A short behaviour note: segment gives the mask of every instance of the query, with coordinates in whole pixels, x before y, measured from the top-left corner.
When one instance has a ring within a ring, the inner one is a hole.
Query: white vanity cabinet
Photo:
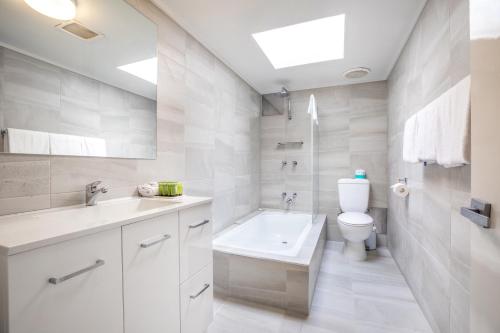
[[[47,228],[53,228],[58,223],[53,220],[58,216],[71,216],[73,212],[65,211],[30,217],[16,216],[11,219],[0,219],[0,265],[0,333],[204,333],[212,319],[213,286],[212,267],[212,224],[209,198],[185,197],[184,201],[174,202],[164,208],[160,203],[139,205],[133,201],[134,207],[153,207],[150,214],[142,211],[128,219],[109,222],[104,219],[98,221],[103,224],[101,229],[86,230],[87,222],[82,219],[82,225],[75,225],[79,220],[61,222],[61,230],[46,230],[42,225],[47,221]],[[93,217],[107,209],[105,205],[95,208],[80,208]],[[2,234],[2,230],[11,230],[11,235]],[[116,212],[110,204],[109,211]],[[68,233],[69,228],[74,228],[74,232]],[[13,226],[20,227],[12,232]]]
[[[179,247],[178,214],[174,213],[157,217],[152,219],[128,225],[122,227],[123,251],[123,284],[125,333],[154,333],[179,332],[180,323],[178,306],[179,302]]]
[[[203,333],[211,322],[213,317],[213,264],[212,241],[212,230],[211,209],[210,205],[201,205],[188,210],[179,211],[180,247],[180,264],[181,288],[180,294],[181,328],[181,333]]]
[[[187,210],[179,211],[180,246],[180,272],[181,282],[185,281],[213,261],[212,248],[212,232],[211,209],[210,205],[201,205]]]
[[[21,253],[7,257],[7,285],[3,286],[8,290],[1,297],[8,297],[7,308],[3,309],[4,314],[8,313],[8,323],[2,322],[2,332],[15,333],[119,333],[123,332],[122,289],[121,238],[120,229],[115,229]]]

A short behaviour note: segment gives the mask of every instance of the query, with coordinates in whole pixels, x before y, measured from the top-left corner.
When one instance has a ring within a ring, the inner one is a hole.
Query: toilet
[[[368,208],[369,192],[370,182],[366,179],[339,179],[338,183],[339,203],[342,214],[338,215],[337,221],[342,235],[345,240],[344,254],[352,260],[361,261],[366,259],[366,253],[364,241],[368,239],[374,227],[373,218],[366,214]]]

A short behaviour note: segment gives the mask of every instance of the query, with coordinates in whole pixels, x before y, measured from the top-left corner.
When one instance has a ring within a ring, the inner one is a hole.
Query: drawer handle
[[[190,299],[195,299],[199,296],[210,287],[210,284],[204,284],[204,286],[197,294],[193,295],[190,296]]]
[[[77,276],[95,269],[105,264],[104,260],[99,259],[94,264],[90,266],[77,271],[69,274],[65,276],[58,278],[53,277],[49,278],[48,282],[55,285],[63,282]]]
[[[204,220],[204,221],[199,223],[195,225],[189,225],[189,228],[197,228],[209,223],[211,221],[207,219],[208,220]]]
[[[161,238],[151,241],[143,241],[140,245],[141,248],[147,248],[151,246],[159,243],[171,238],[171,236],[167,234],[163,235],[162,234]]]

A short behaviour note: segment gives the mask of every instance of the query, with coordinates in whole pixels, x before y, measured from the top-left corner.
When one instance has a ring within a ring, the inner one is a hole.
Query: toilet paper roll
[[[392,184],[391,188],[395,195],[396,195],[402,198],[406,197],[409,193],[408,187],[404,184],[402,183],[398,183],[393,185]]]

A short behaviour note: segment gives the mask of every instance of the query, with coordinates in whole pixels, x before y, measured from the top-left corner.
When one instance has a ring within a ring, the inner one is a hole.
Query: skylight
[[[253,34],[251,34],[276,70],[282,68],[345,58],[344,57],[345,14],[333,16],[301,23],[284,27]]]
[[[157,83],[157,57],[152,58],[136,62],[121,66],[117,68],[126,72],[156,85]]]

